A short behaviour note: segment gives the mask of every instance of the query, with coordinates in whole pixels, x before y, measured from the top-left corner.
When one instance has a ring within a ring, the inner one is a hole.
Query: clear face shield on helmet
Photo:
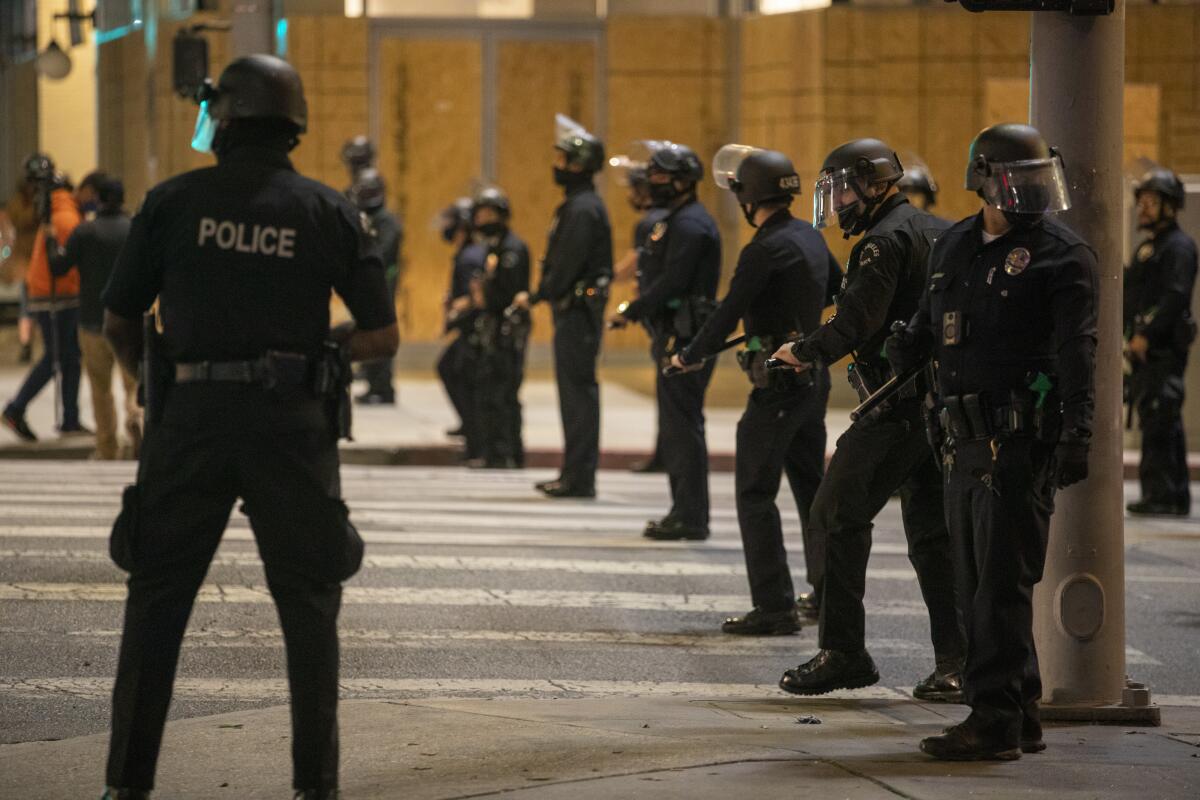
[[[981,160],[976,168],[984,177],[979,191],[986,203],[1004,212],[1025,215],[1037,215],[1060,212],[1069,209],[1071,205],[1061,157],[1053,150],[1050,158],[994,163]]]
[[[740,144],[727,144],[717,151],[712,161],[712,173],[715,184],[720,188],[729,190],[737,194],[740,190],[741,186],[737,179],[737,173],[743,161],[751,154],[759,151],[761,149],[752,146]]]
[[[205,100],[201,102],[191,143],[192,149],[202,153],[212,153],[212,145],[218,126],[218,121],[209,114],[209,107],[212,100]]]
[[[555,147],[570,149],[572,142],[582,136],[588,135],[588,131],[580,124],[571,118],[561,113],[555,113]]]
[[[626,188],[645,182],[646,178],[647,163],[643,161],[638,161],[627,155],[622,154],[613,156],[608,159],[608,165],[612,170],[611,174],[615,183],[619,186]]]
[[[842,226],[843,219],[847,219],[848,212],[856,210],[860,201],[865,199],[865,180],[848,169],[841,169],[831,172],[823,173],[814,184],[813,205],[813,225],[818,229],[830,227],[835,221]]]

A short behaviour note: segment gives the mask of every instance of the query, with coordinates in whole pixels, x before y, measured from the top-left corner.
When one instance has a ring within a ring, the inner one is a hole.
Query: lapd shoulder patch
[[[374,238],[375,232],[369,216],[365,212],[359,211],[359,222],[362,232]]]
[[[1138,247],[1135,257],[1138,262],[1147,262],[1154,254],[1154,247],[1152,242],[1146,241]]]
[[[1023,247],[1016,247],[1006,255],[1004,267],[1006,274],[1013,276],[1021,274],[1029,265],[1031,261],[1031,254],[1029,250]]]
[[[859,255],[858,266],[867,266],[880,258],[881,254],[881,250],[878,244],[873,241],[868,241],[863,244]]]

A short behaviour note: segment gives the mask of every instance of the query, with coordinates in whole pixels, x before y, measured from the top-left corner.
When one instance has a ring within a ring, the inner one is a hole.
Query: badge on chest
[[[1029,267],[1031,260],[1031,254],[1029,250],[1023,247],[1017,247],[1008,253],[1005,259],[1004,268],[1006,274],[1010,276],[1016,276],[1021,274]]]
[[[658,242],[666,235],[668,228],[668,224],[664,221],[655,222],[649,237],[652,242]]]
[[[1154,247],[1152,242],[1146,241],[1141,244],[1137,249],[1135,257],[1138,262],[1143,263],[1151,259],[1154,254]]]

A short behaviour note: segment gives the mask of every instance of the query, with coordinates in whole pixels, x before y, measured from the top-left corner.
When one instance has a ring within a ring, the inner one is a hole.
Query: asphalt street
[[[667,694],[723,695],[758,685],[770,695],[781,672],[815,653],[815,627],[785,638],[733,638],[718,632],[722,617],[748,608],[729,474],[713,474],[714,537],[703,543],[649,543],[639,535],[642,524],[666,510],[666,478],[603,472],[597,501],[542,500],[530,487],[545,471],[484,472],[460,469],[346,467],[343,474],[352,516],[368,543],[366,566],[348,585],[342,617],[342,677],[344,698],[394,698]],[[65,738],[105,731],[124,599],[123,575],[107,559],[107,532],[132,464],[9,462],[0,465],[0,740],[5,743]],[[188,629],[172,717],[178,719],[286,703],[283,654],[276,618],[246,520],[236,509]],[[1150,685],[1159,703],[1200,706],[1200,682],[1194,669],[1200,652],[1200,522],[1196,520],[1127,521],[1127,659],[1130,676]],[[932,669],[927,623],[893,501],[878,520],[868,582],[868,638],[883,681],[862,695],[899,698]],[[804,588],[799,528],[789,499],[781,497],[797,585]]]

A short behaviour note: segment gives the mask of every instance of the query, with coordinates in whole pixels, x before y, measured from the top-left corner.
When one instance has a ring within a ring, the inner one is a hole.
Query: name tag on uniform
[[[211,243],[219,249],[241,253],[266,255],[289,259],[294,258],[295,229],[244,223],[205,217],[200,220],[197,243],[201,248]]]

